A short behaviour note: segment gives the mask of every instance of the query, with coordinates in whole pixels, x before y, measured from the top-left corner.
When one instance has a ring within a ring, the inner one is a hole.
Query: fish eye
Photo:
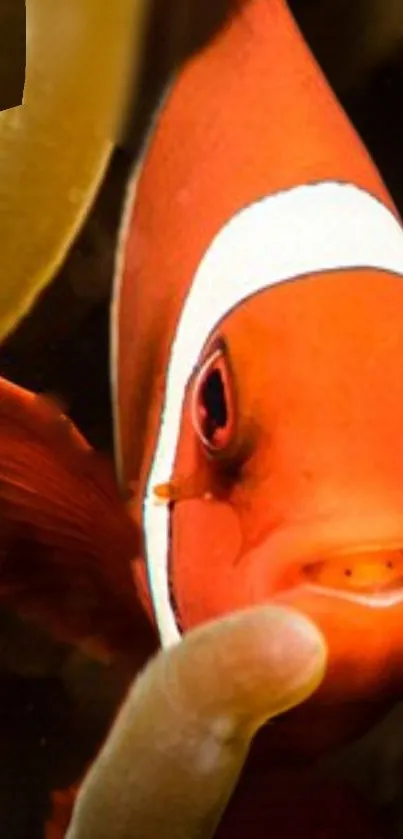
[[[234,432],[235,419],[233,387],[228,363],[224,349],[215,350],[204,363],[196,378],[192,398],[192,416],[195,429],[204,447],[211,453],[219,453],[226,449],[232,440]]]

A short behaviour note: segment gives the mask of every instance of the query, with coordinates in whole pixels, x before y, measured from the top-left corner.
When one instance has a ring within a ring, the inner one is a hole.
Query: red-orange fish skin
[[[82,645],[89,652],[103,658],[118,655],[129,655],[141,661],[151,635],[133,588],[130,564],[138,549],[138,535],[126,512],[115,483],[112,466],[94,451],[52,400],[38,396],[0,379],[0,600],[3,605],[14,609],[22,616],[35,620],[61,640]]]

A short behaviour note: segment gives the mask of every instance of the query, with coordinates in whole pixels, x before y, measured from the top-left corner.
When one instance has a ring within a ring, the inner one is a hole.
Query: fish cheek
[[[171,589],[181,626],[185,630],[214,617],[218,617],[237,607],[236,591],[234,585],[234,566],[241,547],[241,534],[239,522],[235,511],[228,503],[214,500],[189,499],[176,503],[172,515],[171,557],[170,561]]]
[[[241,527],[237,512],[227,496],[220,494],[214,465],[206,455],[193,429],[189,414],[185,411],[174,469],[173,482],[176,497],[171,506],[171,529],[169,569],[172,604],[180,626],[184,630],[236,608],[234,597],[234,574],[236,562],[242,547]]]

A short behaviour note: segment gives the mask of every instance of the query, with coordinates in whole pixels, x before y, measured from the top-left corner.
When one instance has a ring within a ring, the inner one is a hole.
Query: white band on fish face
[[[178,641],[180,637],[170,598],[168,581],[170,509],[153,495],[153,487],[171,480],[177,450],[186,388],[208,338],[222,319],[247,298],[274,285],[306,275],[344,269],[378,269],[403,276],[403,233],[401,225],[393,213],[371,195],[353,185],[334,182],[322,182],[297,187],[262,199],[240,211],[220,230],[203,257],[191,284],[178,324],[171,350],[160,429],[146,489],[143,520],[146,555],[151,594],[162,644],[167,646]]]

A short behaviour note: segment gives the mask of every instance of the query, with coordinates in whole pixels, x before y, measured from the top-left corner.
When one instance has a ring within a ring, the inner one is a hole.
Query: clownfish
[[[87,593],[109,592],[109,617],[117,606],[120,645],[141,649],[144,614],[165,647],[176,643],[185,631],[225,614],[262,603],[290,605],[311,618],[326,638],[329,654],[328,674],[310,702],[335,708],[342,728],[352,729],[344,714],[364,700],[395,697],[403,687],[403,449],[399,443],[403,419],[403,231],[397,210],[377,170],[323,76],[283,0],[242,0],[218,35],[178,73],[168,88],[129,186],[117,256],[112,308],[111,371],[119,500],[112,476],[95,502],[86,492],[99,478],[84,469],[80,442],[60,445],[45,426],[55,480],[46,497],[40,477],[42,449],[31,462],[29,428],[24,428],[24,474],[32,497],[44,499],[38,508],[24,495],[21,474],[13,478],[11,445],[5,445],[0,484],[0,516],[20,522],[30,509],[32,541],[51,531],[58,545],[41,561],[44,581],[49,567],[60,588],[41,587],[40,610],[29,604],[30,613],[49,622],[50,611],[62,616],[61,632],[116,648],[117,633],[113,618],[104,626],[104,610],[92,610],[86,627],[70,625],[67,607],[60,613],[64,579],[74,591],[75,576],[89,568]],[[67,530],[58,528],[55,510],[63,493],[63,516],[71,503]],[[14,605],[19,608],[17,563]],[[74,538],[82,553],[74,563]],[[12,484],[12,502],[1,507]]]
[[[246,0],[238,5],[229,24],[180,74],[164,99],[129,190],[118,255],[112,311],[113,336],[112,369],[119,485],[138,487],[127,507],[143,539],[133,565],[134,584],[165,646],[177,642],[184,631],[231,611],[266,602],[290,605],[309,615],[325,635],[329,648],[328,674],[316,697],[325,703],[346,702],[403,689],[403,449],[399,443],[403,418],[403,230],[396,208],[374,164],[326,82],[283,0]]]

